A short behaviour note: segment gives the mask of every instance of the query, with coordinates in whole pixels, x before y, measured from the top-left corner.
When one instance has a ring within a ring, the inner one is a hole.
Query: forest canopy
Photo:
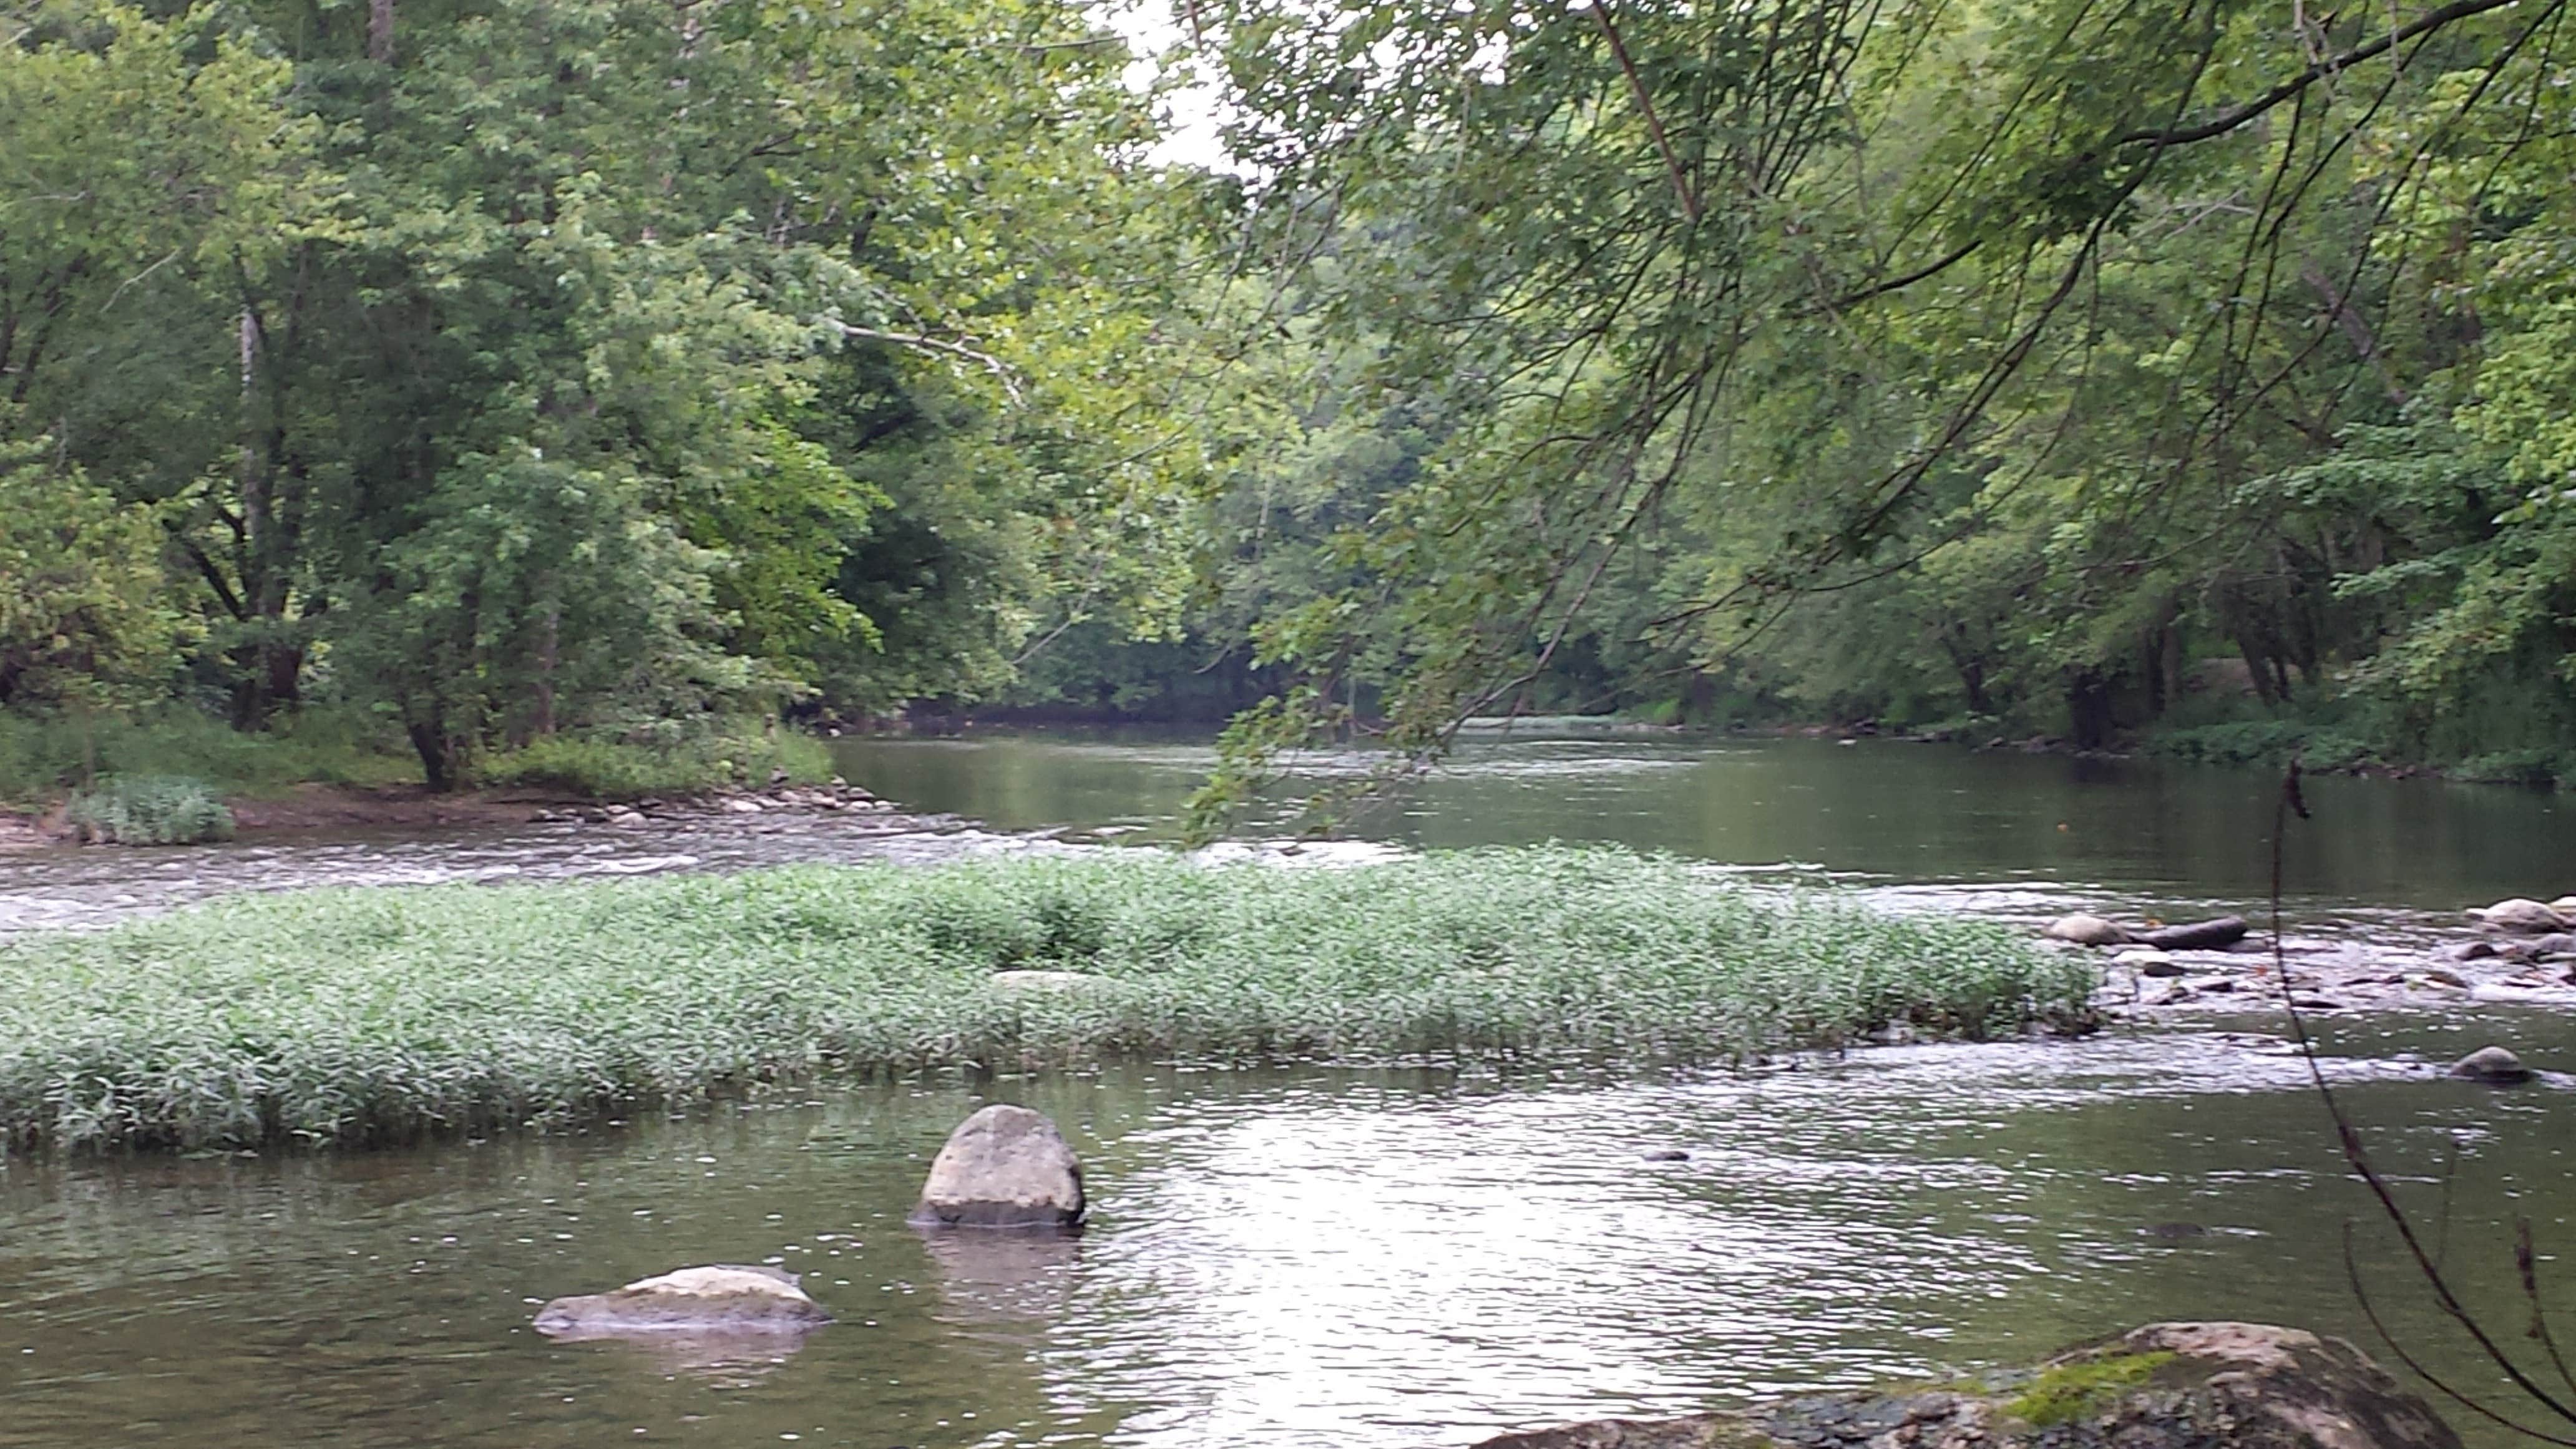
[[[2576,126],[2563,0],[2337,9],[2237,0],[1750,0],[1739,3],[1177,3],[1160,83],[1211,88],[1230,163],[1178,164],[1116,14],[1067,0],[873,0],[809,7],[726,0],[397,0],[122,7],[67,0],[12,8],[0,57],[0,707],[18,716],[201,709],[255,732],[319,708],[352,711],[405,741],[432,785],[465,783],[488,754],[561,732],[644,737],[729,713],[1034,710],[1237,717],[1220,809],[1285,745],[1357,730],[1421,759],[1473,714],[1618,711],[1676,720],[1828,719],[2102,746],[2147,730],[2211,753],[2274,744],[2537,778],[2576,772]]]

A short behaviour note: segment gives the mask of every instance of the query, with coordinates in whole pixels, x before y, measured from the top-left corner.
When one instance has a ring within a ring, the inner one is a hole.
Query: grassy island
[[[795,1083],[966,1066],[1075,1066],[1117,1057],[1214,1061],[1580,1054],[1659,1062],[1717,1061],[1849,1042],[1891,1023],[1964,1038],[2081,1019],[2093,973],[1990,924],[1883,914],[1827,893],[1755,891],[1678,862],[1608,850],[1549,848],[1445,854],[1350,870],[1201,865],[1138,852],[911,867],[801,867],[732,876],[533,886],[334,889],[240,896],[99,933],[47,935],[0,946],[0,1132],[16,1150],[393,1142],[572,1122]]]

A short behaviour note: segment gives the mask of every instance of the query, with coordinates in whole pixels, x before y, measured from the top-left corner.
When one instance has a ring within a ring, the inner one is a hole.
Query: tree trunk
[[[463,764],[461,742],[436,722],[415,722],[407,726],[407,733],[422,763],[425,782],[432,791],[442,793],[453,791],[460,783]]]
[[[2066,693],[2073,743],[2080,749],[2099,749],[2109,744],[2114,727],[2110,684],[2098,670],[2087,669],[2075,673],[2068,681]]]
[[[551,606],[543,616],[537,653],[536,712],[532,728],[536,736],[551,736],[557,732],[554,676],[558,663],[560,610]]]

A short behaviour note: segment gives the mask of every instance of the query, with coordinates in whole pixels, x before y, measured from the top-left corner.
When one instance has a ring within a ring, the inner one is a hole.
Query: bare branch
[[[835,326],[843,336],[857,340],[877,341],[929,354],[959,358],[973,363],[991,373],[1001,385],[1013,406],[1020,405],[1026,400],[1016,374],[1007,363],[991,354],[962,343],[918,333],[895,332],[835,322]]]

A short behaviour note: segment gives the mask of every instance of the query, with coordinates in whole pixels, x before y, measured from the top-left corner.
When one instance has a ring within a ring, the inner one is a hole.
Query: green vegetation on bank
[[[830,754],[821,741],[782,727],[736,722],[724,729],[657,742],[637,742],[559,735],[534,740],[519,748],[500,752],[479,763],[474,778],[479,785],[542,787],[600,799],[630,799],[653,794],[681,794],[742,784],[763,785],[779,779],[801,784],[821,784],[834,774]]]
[[[85,841],[145,845],[189,844],[230,838],[236,823],[221,798],[200,780],[166,776],[110,776],[75,794],[68,803],[67,817]]]
[[[200,711],[172,708],[139,715],[61,714],[40,718],[0,713],[0,803],[35,807],[68,796],[76,822],[112,781],[156,781],[152,789],[167,796],[171,782],[182,782],[210,798],[273,796],[307,782],[367,787],[421,783],[419,764],[393,735],[346,711],[312,710],[262,731],[243,733]],[[613,735],[587,732],[550,734],[481,754],[458,784],[563,792],[602,800],[703,792],[786,779],[802,784],[820,783],[834,773],[829,751],[820,740],[778,722],[741,716],[712,716],[687,724],[667,722]],[[102,830],[95,838],[138,841],[146,835]]]
[[[1074,1067],[1119,1055],[1204,1061],[1584,1054],[1637,1062],[1707,1062],[1851,1042],[1890,1023],[1967,1038],[2083,1019],[2093,970],[1989,924],[1882,914],[1829,894],[1758,893],[1678,862],[1611,851],[1546,848],[1441,855],[1352,869],[1204,866],[1146,853],[1001,860],[934,867],[803,867],[735,876],[529,887],[336,890],[241,896],[96,934],[53,935],[0,945],[0,1134],[19,1149],[380,1142],[571,1123],[792,1083],[959,1067]],[[996,983],[995,971],[1080,971],[1096,982]]]

